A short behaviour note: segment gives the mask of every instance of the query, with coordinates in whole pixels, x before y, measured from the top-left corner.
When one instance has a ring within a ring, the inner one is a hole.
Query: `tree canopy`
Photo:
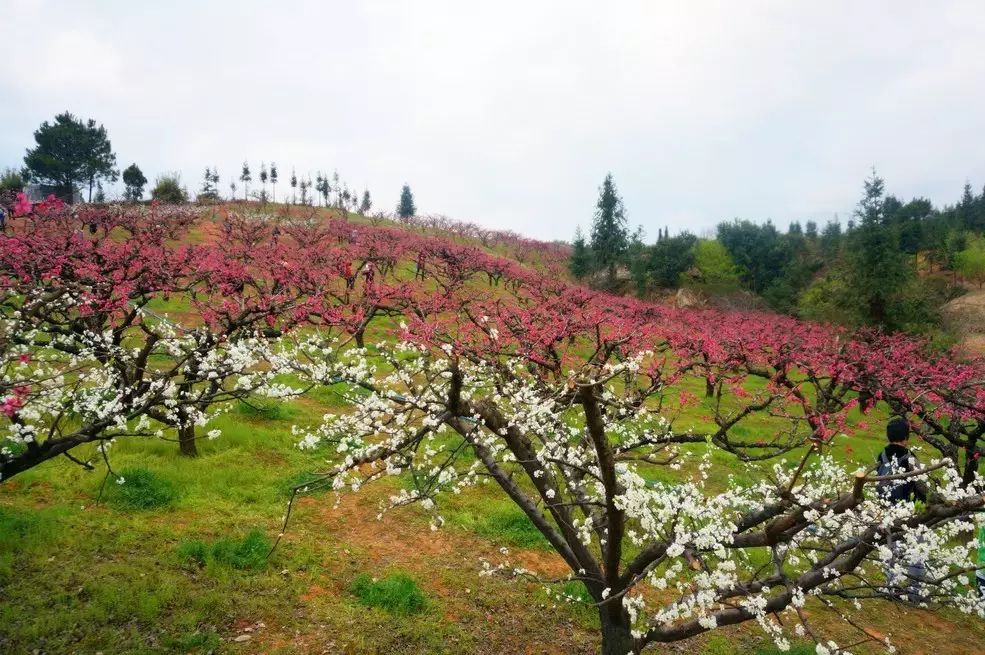
[[[69,188],[88,184],[90,202],[96,182],[100,180],[113,181],[117,180],[116,159],[105,127],[90,119],[84,122],[67,111],[56,116],[53,123],[45,121],[34,133],[35,147],[27,150],[25,158],[25,169],[38,181]]]
[[[124,194],[125,199],[129,202],[135,202],[141,200],[143,196],[143,188],[147,183],[147,179],[136,163],[133,163],[123,171],[122,178],[126,188]]]

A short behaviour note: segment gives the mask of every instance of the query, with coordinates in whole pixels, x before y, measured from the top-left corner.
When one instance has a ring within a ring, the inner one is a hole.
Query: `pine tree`
[[[575,278],[581,279],[588,275],[591,271],[592,265],[592,255],[588,247],[580,226],[576,229],[572,253],[569,262],[569,267],[570,271]]]
[[[296,204],[297,200],[296,191],[298,184],[298,179],[295,171],[292,167],[292,172],[290,180],[290,185],[292,188],[292,204]]]
[[[615,283],[616,269],[626,252],[628,245],[628,237],[627,222],[622,200],[619,196],[611,173],[606,175],[600,190],[591,232],[591,249],[595,256],[596,263],[607,271],[610,285]]]
[[[272,184],[273,190],[273,202],[276,202],[276,186],[278,179],[278,172],[276,163],[272,161],[270,169],[270,179]]]
[[[252,178],[248,163],[244,161],[240,178],[239,178],[242,183],[243,181],[244,189],[244,200],[248,200],[248,191],[249,183],[252,179]]]
[[[973,229],[975,221],[975,212],[976,206],[975,199],[970,182],[966,182],[963,188],[962,198],[957,209],[961,227],[967,230]]]
[[[367,188],[363,194],[361,203],[359,209],[359,213],[363,215],[368,215],[372,207],[372,203],[370,193]]]
[[[884,182],[873,169],[872,176],[864,182],[864,195],[855,212],[859,222],[849,235],[849,252],[848,263],[850,288],[860,304],[859,311],[867,323],[885,327],[900,327],[893,324],[892,310],[895,299],[912,272],[899,246],[899,241],[894,229],[884,224],[883,198]]]
[[[411,190],[408,184],[404,184],[401,191],[400,200],[397,210],[399,218],[408,218],[416,215],[416,208]]]
[[[262,198],[266,201],[266,184],[268,180],[268,173],[264,162],[261,162],[261,166],[259,176],[262,186]]]
[[[213,176],[212,170],[207,167],[206,168],[203,175],[203,181],[202,186],[198,195],[199,200],[218,200],[218,191],[217,182]]]
[[[106,201],[106,196],[104,191],[102,185],[101,181],[97,181],[96,186],[95,203],[100,204],[104,204]]]

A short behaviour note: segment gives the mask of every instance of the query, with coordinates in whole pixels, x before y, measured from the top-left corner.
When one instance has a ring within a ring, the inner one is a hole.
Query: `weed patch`
[[[211,564],[242,570],[259,570],[265,566],[272,544],[268,537],[260,530],[253,530],[240,540],[229,538],[220,539],[210,545],[201,539],[183,541],[177,548],[177,556],[183,564],[204,567]]]
[[[119,509],[130,510],[148,510],[168,507],[174,504],[178,496],[177,491],[172,483],[159,477],[148,469],[135,467],[121,470],[118,474],[120,478],[108,480],[104,491],[104,497],[107,503]]]
[[[351,590],[361,604],[370,607],[381,609],[391,614],[405,616],[419,613],[425,610],[430,605],[428,600],[413,578],[403,573],[394,573],[380,579],[376,579],[364,574],[357,577],[352,585]]]

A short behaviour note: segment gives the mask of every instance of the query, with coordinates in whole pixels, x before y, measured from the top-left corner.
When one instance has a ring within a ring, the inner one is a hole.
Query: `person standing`
[[[880,498],[893,505],[915,501],[927,502],[926,487],[911,476],[891,479],[895,476],[912,474],[919,468],[917,459],[909,448],[910,426],[904,418],[898,417],[889,421],[886,428],[888,444],[880,453],[876,463],[877,477],[882,479],[878,481],[877,492]],[[907,557],[906,544],[894,540],[890,537],[888,544],[893,554],[884,566],[889,593],[894,597],[914,603],[927,602],[917,591],[917,585],[925,576],[924,563]],[[896,570],[901,562],[906,562],[906,573],[902,574]]]

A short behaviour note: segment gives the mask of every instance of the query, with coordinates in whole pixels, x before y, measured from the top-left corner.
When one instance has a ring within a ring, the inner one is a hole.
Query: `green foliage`
[[[719,224],[717,230],[718,241],[723,245],[739,268],[742,279],[748,288],[756,293],[762,293],[772,281],[781,275],[788,261],[790,254],[785,241],[770,221],[760,226],[748,220],[736,220]]]
[[[400,199],[397,210],[399,217],[404,218],[408,218],[416,215],[417,210],[414,201],[413,195],[408,184],[404,184],[401,192]]]
[[[163,175],[157,178],[155,187],[152,191],[152,198],[160,202],[181,204],[188,202],[188,194],[186,189],[181,185],[180,176],[177,172],[163,174]]]
[[[976,284],[980,290],[985,282],[985,238],[977,237],[968,240],[967,247],[956,253],[955,258],[956,269],[963,278]]]
[[[414,579],[405,573],[397,572],[380,579],[371,578],[368,574],[362,574],[356,578],[351,587],[351,591],[364,606],[381,609],[396,616],[406,616],[420,613],[427,609],[430,605],[429,601]]]
[[[218,185],[220,179],[217,168],[210,169],[206,166],[203,176],[203,182],[197,198],[199,202],[206,201],[215,201],[219,199],[219,190]]]
[[[852,299],[864,321],[869,324],[896,329],[901,328],[897,317],[900,290],[913,275],[899,247],[899,240],[894,230],[885,223],[883,191],[885,182],[874,173],[864,182],[864,194],[855,212],[860,225],[848,237],[847,279],[852,289]]]
[[[147,183],[147,179],[135,162],[133,163],[123,171],[122,178],[125,185],[124,199],[128,202],[136,202],[142,200],[144,187]]]
[[[111,477],[106,483],[104,491],[104,496],[108,504],[119,509],[128,510],[148,510],[168,507],[174,504],[178,496],[177,491],[172,483],[159,477],[148,469],[136,467],[129,467],[117,472],[119,477],[115,480]]]
[[[368,215],[372,208],[372,202],[370,192],[366,189],[363,194],[359,209],[359,213],[365,216]]]
[[[84,122],[67,112],[56,115],[53,124],[46,121],[34,132],[36,146],[28,151],[24,159],[26,168],[37,181],[70,188],[88,183],[90,201],[96,180],[116,181],[118,174],[115,169],[116,161],[105,127],[90,119]]]
[[[834,270],[813,281],[804,291],[799,298],[797,312],[799,316],[806,319],[845,325],[855,325],[860,322],[860,318],[851,304],[846,304],[845,299],[850,296],[851,290],[847,281],[840,271]]]
[[[176,553],[180,561],[187,565],[192,564],[202,567],[212,564],[242,570],[259,570],[265,566],[273,544],[264,533],[258,530],[252,530],[240,540],[229,538],[222,538],[210,545],[199,539],[184,541],[177,546]]]
[[[11,168],[6,168],[0,175],[0,191],[7,191],[20,192],[27,183],[23,174],[15,169]]]
[[[739,285],[739,271],[726,248],[718,240],[700,239],[694,246],[694,266],[700,272],[701,282],[711,286],[729,287]]]
[[[619,196],[611,173],[606,175],[600,190],[591,232],[591,249],[599,266],[608,271],[610,285],[614,282],[616,267],[625,254],[629,244],[629,238],[625,213],[622,200]]]
[[[679,235],[658,240],[654,245],[649,247],[647,255],[647,277],[660,288],[675,288],[679,283],[681,275],[693,265],[695,257],[694,249],[698,239],[689,232],[684,232]]]
[[[590,273],[592,268],[592,254],[587,245],[579,226],[576,230],[572,253],[569,262],[569,269],[573,276],[578,279],[582,279]]]

